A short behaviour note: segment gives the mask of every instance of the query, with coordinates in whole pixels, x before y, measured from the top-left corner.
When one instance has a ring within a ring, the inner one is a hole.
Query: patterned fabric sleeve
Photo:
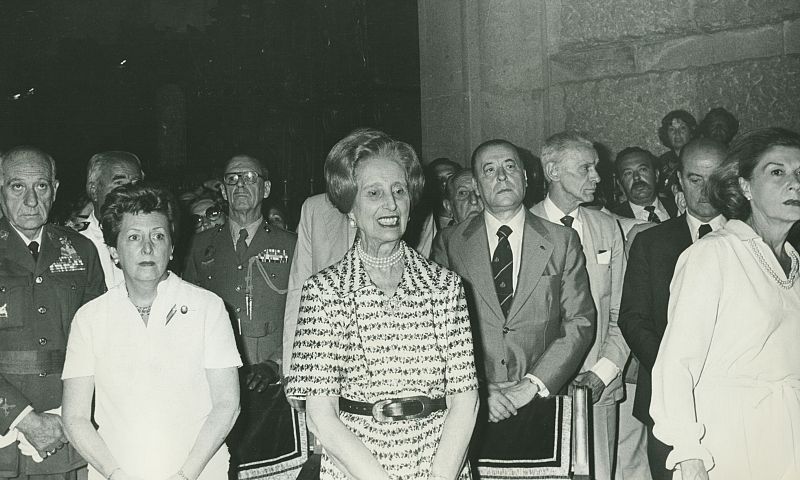
[[[448,286],[448,306],[445,313],[447,317],[447,339],[448,345],[446,373],[446,385],[445,392],[447,396],[477,389],[478,385],[474,360],[472,335],[466,299],[461,280],[457,275],[452,274],[452,280]]]
[[[332,315],[326,313],[326,306],[323,301],[323,292],[319,280],[321,273],[307,280],[302,289],[297,327],[293,348],[290,374],[287,382],[286,395],[290,397],[303,398],[307,396],[339,396],[343,354],[341,350],[339,329],[333,324]]]

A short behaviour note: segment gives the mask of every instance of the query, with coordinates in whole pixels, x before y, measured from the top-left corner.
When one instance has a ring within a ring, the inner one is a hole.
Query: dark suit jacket
[[[73,316],[79,307],[103,293],[106,289],[103,272],[96,249],[90,241],[71,229],[55,225],[44,225],[38,262],[34,260],[26,244],[5,218],[0,220],[0,434],[6,434],[10,425],[29,404],[36,412],[44,412],[62,405],[62,382],[60,377],[66,352],[66,345]],[[20,457],[16,442],[0,450],[0,477],[15,477],[19,474],[32,475],[65,472],[86,464],[71,446],[66,447],[39,463],[35,463],[28,457]]]
[[[612,212],[623,217],[630,218],[635,218],[633,211],[628,201],[625,201],[609,209]],[[672,219],[678,215],[677,206],[672,198],[659,196],[658,199]]]
[[[517,285],[507,319],[502,313],[494,285],[484,216],[480,215],[442,231],[432,249],[432,260],[462,275],[467,293],[467,299],[481,350],[477,355],[483,362],[483,375],[488,382],[520,381],[528,372],[540,379],[552,394],[558,393],[574,377],[593,342],[596,328],[596,313],[590,291],[584,256],[580,242],[574,230],[542,220],[526,210],[520,268]]]
[[[631,247],[624,282],[618,324],[632,352],[640,362],[637,383],[636,397],[634,401],[634,416],[648,425],[654,424],[649,414],[649,409],[651,394],[651,373],[667,323],[667,312],[670,293],[669,289],[678,258],[682,252],[693,243],[685,214],[641,232],[636,236]]]

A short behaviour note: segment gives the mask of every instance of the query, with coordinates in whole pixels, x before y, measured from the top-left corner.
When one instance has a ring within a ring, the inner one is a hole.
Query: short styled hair
[[[108,194],[101,211],[101,218],[103,237],[106,245],[116,248],[122,222],[124,215],[129,214],[135,215],[140,214],[159,213],[164,214],[168,221],[172,243],[175,244],[176,225],[178,208],[174,198],[170,192],[160,187],[150,184],[141,182],[117,187]]]
[[[478,155],[487,148],[497,146],[504,146],[509,148],[515,152],[519,160],[520,164],[524,167],[519,149],[516,145],[509,141],[504,139],[493,139],[482,142],[473,151],[470,160],[470,167],[475,175],[477,176],[476,167],[476,160]]]
[[[728,141],[735,136],[739,128],[739,120],[730,112],[722,107],[715,107],[710,110],[700,122],[697,129],[699,135],[713,138],[712,132],[710,130],[716,119],[722,121],[728,128],[728,132],[729,138],[724,141]]]
[[[425,176],[416,153],[411,145],[394,139],[385,133],[374,129],[356,129],[333,146],[325,160],[324,171],[327,187],[327,196],[341,213],[350,213],[358,190],[356,171],[359,162],[367,159],[379,157],[397,162],[406,171],[411,208],[417,204],[423,192],[425,184]]]
[[[682,120],[689,128],[690,132],[690,136],[693,136],[697,126],[697,122],[694,116],[687,111],[682,109],[680,109],[671,111],[662,118],[660,127],[658,131],[659,139],[663,145],[671,149],[672,147],[670,140],[667,134],[669,127],[674,119]]]
[[[87,166],[86,192],[88,193],[90,184],[97,182],[101,174],[102,169],[109,164],[119,162],[127,162],[136,165],[141,173],[142,169],[141,161],[138,156],[130,152],[124,151],[107,151],[93,155],[89,160]]]
[[[708,194],[709,200],[714,207],[728,219],[747,220],[752,213],[750,203],[744,195],[739,184],[740,177],[748,180],[752,179],[753,171],[765,153],[772,148],[781,146],[800,149],[800,134],[783,128],[771,127],[751,131],[744,134],[733,141],[729,149],[727,158],[714,172],[709,179]]]
[[[618,153],[615,158],[614,165],[615,171],[618,176],[620,176],[620,166],[623,160],[629,155],[637,153],[645,155],[649,159],[651,166],[655,169],[658,165],[656,157],[648,150],[635,146],[625,148]]]
[[[0,182],[4,181],[4,165],[5,161],[9,160],[18,155],[32,155],[42,157],[49,163],[51,172],[51,182],[56,181],[56,166],[54,158],[46,152],[38,147],[26,145],[21,145],[12,148],[4,152],[0,157]]]
[[[462,168],[447,179],[446,185],[445,198],[450,199],[456,195],[454,190],[456,181],[461,178],[467,176],[474,178],[474,175],[471,169],[466,169]]]
[[[719,140],[707,137],[698,137],[689,141],[681,150],[678,160],[676,172],[683,174],[685,157],[689,153],[696,149],[710,150],[714,150],[721,153],[724,158],[727,154],[727,146]]]
[[[543,167],[550,163],[559,163],[563,160],[564,154],[572,149],[579,148],[589,149],[595,151],[594,145],[590,140],[580,133],[573,131],[563,131],[555,134],[547,138],[542,146],[540,158]],[[545,176],[547,176],[547,170],[544,168]],[[547,178],[548,182],[551,179]]]

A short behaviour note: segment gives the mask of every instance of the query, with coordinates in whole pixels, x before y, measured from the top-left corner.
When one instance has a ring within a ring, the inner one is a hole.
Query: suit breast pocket
[[[0,280],[0,330],[18,328],[22,327],[24,323],[23,318],[25,312],[30,312],[32,307],[30,289],[26,278],[20,278],[11,277]]]

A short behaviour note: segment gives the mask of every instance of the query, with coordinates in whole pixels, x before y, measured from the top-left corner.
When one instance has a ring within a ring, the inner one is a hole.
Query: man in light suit
[[[653,421],[649,414],[651,391],[651,372],[666,327],[670,285],[678,258],[682,252],[706,233],[724,227],[725,219],[709,203],[705,193],[705,185],[713,170],[721,164],[726,154],[726,146],[712,139],[703,138],[693,140],[682,148],[678,168],[678,179],[686,198],[687,213],[638,233],[632,241],[624,280],[619,319],[619,326],[632,351],[640,361],[633,415],[648,426],[648,453],[652,478],[656,480],[672,478],[672,471],[666,470],[665,464],[670,448],[662,443],[652,435]]]
[[[472,156],[473,179],[485,206],[484,212],[460,224],[444,230],[433,247],[432,259],[461,275],[465,284],[479,350],[477,354],[488,395],[483,403],[487,408],[489,421],[512,431],[517,413],[536,398],[557,394],[575,377],[594,337],[596,315],[589,288],[589,281],[579,239],[574,230],[542,220],[526,210],[521,202],[525,196],[527,179],[517,148],[506,140],[490,140],[477,147]],[[510,263],[502,263],[508,268],[495,274],[498,256],[511,257]],[[512,284],[494,280],[507,277]]]
[[[597,332],[594,343],[574,384],[588,386],[592,390],[594,449],[594,471],[596,479],[610,479],[614,477],[614,459],[616,454],[617,422],[616,404],[623,398],[622,377],[621,373],[628,359],[629,349],[617,325],[624,270],[624,243],[615,221],[610,215],[580,205],[594,200],[595,190],[600,178],[596,170],[598,156],[591,141],[575,133],[562,132],[548,138],[542,148],[541,159],[548,188],[546,198],[531,208],[532,212],[543,219],[573,228],[579,236],[585,257],[592,297],[597,311]]]

